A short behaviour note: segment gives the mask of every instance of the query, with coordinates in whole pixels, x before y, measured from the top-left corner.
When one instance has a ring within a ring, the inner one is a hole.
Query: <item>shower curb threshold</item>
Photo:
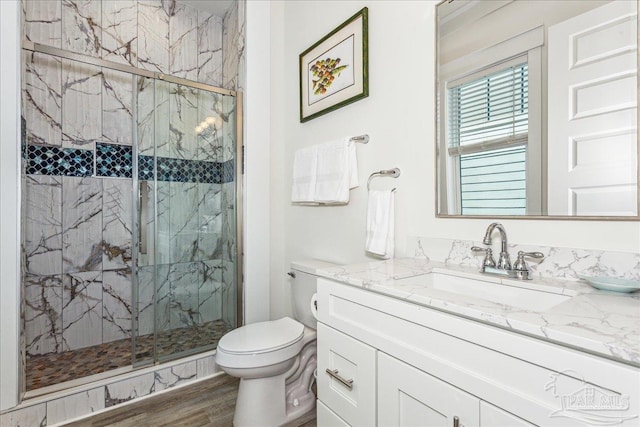
[[[150,398],[154,397],[186,387],[225,374],[222,370],[205,377],[197,378],[192,381],[182,383],[178,385],[162,390],[142,396],[105,408],[57,423],[48,425],[46,427],[56,427],[63,426],[67,424],[83,420],[109,411],[114,409],[119,408],[143,401]]]
[[[36,412],[40,416],[44,411],[47,424],[42,425],[52,426],[61,425],[78,420],[153,396],[214,377],[223,373],[215,364],[214,358],[216,349],[148,367],[136,369],[130,367],[120,368],[127,371],[113,376],[113,373],[95,374],[103,378],[95,381],[61,389],[62,384],[48,387],[58,389],[47,393],[29,397],[30,392],[25,394],[25,398],[19,405],[4,411],[0,412],[0,424],[5,426],[4,422],[14,416],[18,419],[25,417],[32,419]],[[65,419],[52,420],[49,416],[50,406],[52,402],[68,398],[72,399],[80,395],[88,396],[92,392],[99,389],[104,390],[107,386],[144,377],[154,374],[152,390],[140,396],[133,383],[128,393],[123,393],[129,398],[117,399],[117,403],[106,406],[104,396],[102,400],[103,406],[87,404],[84,410],[77,407],[77,412]],[[187,377],[176,375],[177,381],[172,384],[161,383],[163,388],[156,390],[156,384],[159,380],[158,372],[178,367],[191,368],[192,375]],[[204,362],[200,367],[200,362]]]

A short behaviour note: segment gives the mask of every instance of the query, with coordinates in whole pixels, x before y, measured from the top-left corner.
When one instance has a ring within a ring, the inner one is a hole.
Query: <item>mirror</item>
[[[529,0],[447,0],[437,6],[436,194],[439,217],[465,216],[525,218],[540,217],[639,220],[638,181],[637,83],[638,39],[637,0],[547,1]]]

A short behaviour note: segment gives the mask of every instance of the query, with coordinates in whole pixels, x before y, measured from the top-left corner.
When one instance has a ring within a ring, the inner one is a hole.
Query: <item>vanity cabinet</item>
[[[638,368],[434,309],[322,278],[318,282],[318,425],[385,426],[420,425],[481,427],[590,425],[586,420],[602,416],[620,418],[622,426],[637,426],[640,400],[640,372]],[[591,396],[604,396],[606,401],[627,403],[614,411],[597,406],[579,405]]]

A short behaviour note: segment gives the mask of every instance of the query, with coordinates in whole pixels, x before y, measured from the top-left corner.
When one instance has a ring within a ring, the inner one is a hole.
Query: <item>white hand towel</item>
[[[358,177],[357,157],[356,150],[356,143],[350,141],[346,144],[348,144],[348,165],[350,169],[351,174],[350,179],[350,183],[349,188],[352,189],[359,186]]]
[[[358,186],[356,150],[354,144],[346,139],[319,145],[318,150],[317,177],[316,182],[315,201],[322,203],[348,203],[349,199],[349,189]]]
[[[306,148],[296,150],[294,157],[293,172],[292,195],[291,194],[292,202],[311,203],[315,202],[315,196],[317,169],[318,146],[314,145]]]
[[[367,222],[366,251],[384,259],[388,259],[394,257],[394,230],[395,226],[394,219],[394,205],[395,195],[393,191],[389,190],[381,191],[369,191]]]

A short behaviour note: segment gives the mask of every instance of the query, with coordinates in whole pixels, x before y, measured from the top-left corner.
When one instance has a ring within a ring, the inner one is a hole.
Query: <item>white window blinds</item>
[[[448,89],[448,109],[449,155],[456,160],[458,169],[459,197],[462,214],[491,215],[526,215],[526,148],[528,136],[528,67],[526,62],[512,65],[454,86]]]

